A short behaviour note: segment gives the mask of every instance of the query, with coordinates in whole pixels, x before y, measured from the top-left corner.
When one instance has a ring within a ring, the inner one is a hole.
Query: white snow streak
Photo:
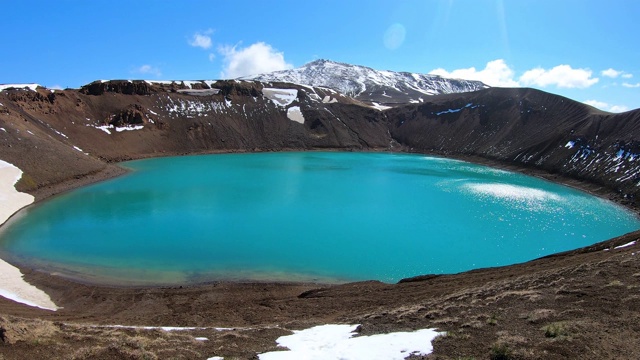
[[[144,126],[142,125],[137,125],[135,126],[130,126],[120,127],[116,127],[115,129],[117,132],[130,131],[140,130],[144,128]]]
[[[615,249],[619,249],[628,247],[636,244],[636,241],[633,241],[616,247],[613,248]]]
[[[392,108],[389,106],[380,105],[380,104],[376,102],[372,102],[372,107],[377,110],[382,111],[388,109]]]

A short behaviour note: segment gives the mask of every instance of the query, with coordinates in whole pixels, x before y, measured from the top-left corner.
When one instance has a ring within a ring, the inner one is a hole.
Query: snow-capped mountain
[[[296,69],[279,71],[241,78],[245,80],[256,80],[264,82],[285,82],[303,85],[331,88],[359,100],[390,105],[408,103],[418,103],[423,101],[425,96],[441,94],[469,92],[489,87],[483,83],[478,81],[445,78],[435,75],[375,70],[367,67],[342,63],[326,60],[316,60]]]

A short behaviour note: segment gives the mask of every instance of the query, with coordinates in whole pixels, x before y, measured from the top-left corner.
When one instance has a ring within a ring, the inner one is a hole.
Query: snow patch
[[[63,137],[68,139],[68,136],[55,129],[51,128],[51,129],[59,135]]]
[[[634,241],[618,246],[614,247],[614,249],[619,249],[624,248],[635,245],[636,243],[636,241]]]
[[[208,101],[195,101],[179,99],[175,101],[171,98],[167,96],[168,103],[165,104],[165,109],[170,115],[185,116],[188,118],[192,118],[196,116],[208,116],[209,111],[218,114],[223,114],[227,115],[229,111],[236,111],[232,106],[232,102],[226,99],[224,102]]]
[[[565,144],[565,148],[571,149],[575,146],[575,142],[573,141],[568,141],[566,145]]]
[[[131,131],[140,130],[144,128],[144,125],[125,126],[121,127],[115,127],[112,125],[103,125],[99,126],[93,125],[86,125],[100,130],[110,135],[112,130],[115,130],[116,132]]]
[[[380,105],[380,104],[376,102],[372,102],[372,107],[377,110],[382,111],[388,109],[392,108],[389,106]]]
[[[299,106],[295,106],[287,109],[287,117],[291,120],[297,122],[303,125],[305,120]]]
[[[282,336],[276,340],[279,346],[287,347],[290,351],[277,351],[258,354],[260,360],[318,359],[371,360],[377,359],[384,360],[401,360],[411,355],[427,355],[433,351],[432,341],[438,336],[443,334],[431,329],[424,329],[411,332],[400,332],[354,337],[356,328],[360,325],[333,325],[329,324],[298,331],[294,331],[293,335]]]
[[[116,127],[115,129],[117,132],[130,131],[140,130],[144,128],[144,126],[142,125],[136,125],[134,126]]]
[[[55,311],[58,307],[54,304],[46,293],[34,286],[24,281],[23,276],[19,269],[0,259],[0,296],[26,305]],[[0,224],[2,224],[14,213],[25,206],[33,203],[34,197],[28,194],[19,192],[15,189],[15,185],[22,176],[22,171],[15,166],[7,162],[0,160],[0,205]]]
[[[97,129],[101,130],[107,133],[107,134],[111,134],[111,131],[108,129],[114,128],[110,125],[106,125],[98,126],[93,125],[92,127],[96,128]]]
[[[265,97],[272,101],[277,105],[282,107],[286,107],[292,103],[297,99],[298,89],[289,89],[267,88],[263,88],[262,92]]]
[[[144,80],[144,82],[150,85],[157,84],[170,85],[174,83],[175,83],[175,81],[159,80]],[[104,80],[103,82],[105,82]]]
[[[0,208],[0,225],[4,223],[13,213],[25,206],[30,204],[34,201],[34,197],[28,194],[19,192],[15,189],[14,185],[19,181],[22,176],[22,171],[15,166],[7,162],[0,160],[0,202],[2,205]]]
[[[322,101],[324,103],[336,103],[339,101],[335,98],[333,98],[327,95],[326,97],[325,95]]]

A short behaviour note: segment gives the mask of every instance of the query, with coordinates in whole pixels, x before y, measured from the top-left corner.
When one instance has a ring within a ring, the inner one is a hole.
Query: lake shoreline
[[[606,188],[584,181],[556,174],[552,174],[543,170],[514,164],[506,164],[502,162],[476,156],[460,155],[452,155],[436,153],[404,151],[390,151],[386,149],[374,149],[362,151],[351,151],[343,149],[330,149],[301,150],[297,149],[284,149],[280,151],[258,151],[262,152],[291,152],[304,151],[327,152],[355,152],[408,154],[441,157],[458,160],[491,167],[497,169],[515,172],[522,174],[539,178],[576,189],[615,203],[628,209],[639,217],[640,208],[627,201],[621,196]],[[100,171],[73,178],[59,183],[41,187],[29,193],[36,198],[33,205],[52,197],[86,186],[108,180],[125,175],[132,170],[120,165],[121,162],[158,157],[159,156],[142,156],[135,158],[123,159],[119,162],[110,163]],[[136,288],[155,288],[177,285],[168,283],[150,284],[131,284],[96,280],[86,276],[69,274],[62,275],[54,269],[48,268],[33,267],[19,261],[12,264],[22,271],[36,271],[45,274],[52,274],[80,284],[111,287]],[[213,152],[202,152],[191,154],[164,154],[160,157],[248,153],[256,153],[245,151],[217,151]],[[245,283],[264,283],[260,281],[242,280],[222,280],[212,282]],[[204,282],[191,282],[186,286],[195,286],[210,283],[208,280]],[[292,281],[276,281],[280,283],[304,284],[306,282]],[[319,283],[329,286],[348,283],[349,282],[327,283]],[[269,283],[274,281],[265,281]]]
[[[634,290],[611,286],[618,281],[631,286],[631,277],[640,272],[640,261],[635,254],[640,249],[638,245],[616,248],[640,240],[640,230],[598,244],[505,267],[477,269],[457,274],[415,277],[397,285],[372,281],[338,284],[289,282],[267,282],[217,281],[170,286],[103,285],[66,278],[58,274],[20,266],[25,280],[47,293],[60,309],[54,312],[31,307],[0,298],[3,316],[25,322],[35,320],[55,325],[64,336],[83,337],[98,332],[109,338],[116,330],[96,330],[93,325],[165,326],[208,326],[233,328],[236,335],[214,335],[198,329],[187,333],[219,340],[207,342],[232,353],[238,341],[243,347],[268,351],[277,337],[289,333],[283,329],[300,329],[328,323],[361,323],[363,333],[380,333],[430,327],[470,337],[473,341],[461,341],[449,336],[434,341],[435,354],[472,353],[479,344],[490,344],[496,341],[493,330],[509,334],[522,334],[534,338],[541,326],[549,322],[593,321],[599,328],[589,330],[587,337],[573,337],[571,349],[579,349],[584,346],[606,348],[608,342],[616,339],[621,328],[627,328],[638,320],[633,314],[611,315],[611,310],[621,302],[628,305]],[[637,214],[638,210],[611,191],[595,185],[530,169],[473,157],[447,156],[456,159],[539,177],[576,188],[625,206]],[[85,178],[73,179],[33,192],[37,202],[76,188],[122,175],[129,170],[112,163],[109,168]],[[6,354],[22,354],[37,348],[26,345],[6,347]],[[158,338],[157,330],[136,330],[132,336]],[[544,320],[519,320],[522,316],[541,313],[540,317]],[[496,324],[486,328],[495,313]],[[624,349],[632,351],[636,343],[631,343]],[[66,337],[59,343],[69,343]],[[538,346],[544,346],[544,336]],[[590,310],[582,315],[582,308]],[[117,330],[123,334],[131,330]]]
[[[260,274],[252,274],[250,270],[253,265],[247,264],[245,268],[234,271],[228,270],[228,274],[223,270],[228,268],[225,266],[208,274],[203,269],[192,273],[189,269],[194,268],[190,266],[185,267],[176,265],[175,269],[169,267],[169,263],[173,263],[172,254],[165,258],[159,252],[157,259],[165,259],[162,261],[151,261],[160,265],[156,266],[149,265],[150,274],[146,274],[146,269],[138,269],[138,265],[132,263],[126,266],[124,261],[123,266],[129,267],[129,270],[123,271],[115,266],[111,261],[100,261],[98,260],[94,263],[84,263],[80,260],[74,264],[72,260],[64,266],[59,266],[55,264],[49,264],[45,261],[32,260],[25,254],[24,259],[19,256],[17,251],[15,256],[11,253],[4,254],[10,262],[13,262],[19,266],[32,268],[47,273],[55,273],[74,281],[101,286],[118,286],[133,287],[137,286],[144,287],[154,286],[191,285],[196,285],[202,282],[206,282],[211,280],[216,281],[235,282],[237,281],[250,282],[256,281],[261,282],[265,281],[304,282],[312,281],[316,283],[335,284],[341,284],[361,280],[369,280],[374,279],[389,283],[394,283],[405,277],[412,277],[431,272],[442,273],[454,273],[463,271],[474,268],[471,264],[464,263],[458,266],[450,266],[446,264],[455,264],[456,260],[453,258],[445,263],[441,260],[433,259],[429,264],[438,264],[427,266],[424,264],[420,264],[420,258],[416,257],[417,253],[412,251],[404,256],[396,257],[396,259],[402,259],[401,264],[393,265],[404,269],[403,271],[393,270],[393,276],[386,265],[382,264],[369,268],[368,273],[361,271],[354,271],[351,265],[347,266],[339,265],[345,268],[341,271],[334,269],[320,267],[318,271],[304,268],[288,268],[285,264],[289,262],[282,259],[282,268],[294,272],[284,273],[274,272],[268,276],[260,276]],[[499,259],[491,260],[489,261],[484,257],[473,261],[475,267],[482,267],[503,265],[517,263],[555,252],[579,247],[589,245],[596,241],[607,239],[611,236],[621,234],[638,228],[635,221],[634,224],[607,231],[603,233],[598,228],[594,228],[595,225],[587,226],[576,226],[574,231],[589,235],[586,240],[580,240],[576,239],[566,244],[557,246],[550,242],[546,242],[545,239],[527,238],[527,235],[519,234],[524,237],[519,241],[526,239],[526,243],[536,244],[543,249],[541,250],[537,248],[528,253],[520,253],[525,249],[530,248],[524,243],[515,248],[511,248],[509,244],[503,244],[501,251],[513,251],[514,256],[504,256]],[[368,173],[367,168],[376,168],[380,160],[376,159],[384,159],[385,169],[390,166],[395,169],[398,166],[405,166],[407,160],[411,161],[407,164],[416,164],[414,166],[424,167],[424,164],[442,164],[441,160],[433,160],[437,162],[425,162],[421,160],[424,156],[414,154],[398,153],[395,155],[388,155],[389,153],[383,153],[379,152],[373,153],[365,153],[359,152],[355,153],[341,152],[343,153],[319,152],[317,153],[323,160],[323,164],[328,161],[336,161],[335,165],[342,164],[340,159],[354,159],[354,165],[359,169],[357,175],[363,174],[367,178],[378,175]],[[167,167],[171,174],[182,174],[181,177],[184,177],[196,179],[203,176],[213,179],[219,176],[217,174],[226,172],[225,168],[219,168],[215,166],[217,161],[209,163],[207,159],[215,160],[219,158],[215,157],[202,156],[198,157],[176,157],[169,159],[170,161],[161,163],[163,164],[159,169]],[[396,212],[407,211],[414,214],[425,214],[425,216],[437,218],[440,211],[430,213],[436,209],[445,208],[450,206],[455,207],[455,204],[449,205],[446,203],[437,202],[435,197],[432,198],[431,205],[426,206],[420,202],[414,204],[412,200],[416,195],[422,191],[417,189],[408,194],[402,191],[398,191],[391,193],[392,189],[388,189],[386,197],[394,197],[394,201],[383,206],[388,211]],[[284,159],[290,159],[289,154],[294,155],[295,159],[309,158],[310,153],[300,152],[294,153],[286,153],[259,155],[256,157],[252,154],[241,155],[239,156],[220,157],[218,160],[224,163],[231,161],[235,164],[254,164],[254,159],[261,159],[255,164],[260,168],[257,170],[252,170],[250,178],[259,177],[261,173],[260,170],[262,165],[270,166],[271,161],[267,159],[277,159],[278,164],[289,163]],[[142,234],[136,236],[144,238],[149,237],[155,239],[159,247],[167,241],[172,242],[170,238],[163,237],[164,230],[157,234],[155,229],[165,229],[163,224],[170,220],[166,219],[163,223],[154,223],[152,219],[145,220],[146,209],[145,212],[135,215],[137,220],[149,224],[154,224]],[[185,229],[182,231],[195,231],[194,236],[200,238],[197,234],[213,234],[208,236],[213,236],[217,238],[224,237],[233,237],[235,235],[222,230],[219,226],[214,229],[209,227],[204,227],[200,228],[196,226],[189,229]],[[435,239],[444,237],[448,234],[453,236],[456,231],[439,232],[440,231],[432,232],[427,226],[417,225],[412,234],[406,234],[407,239],[419,238],[418,233],[429,233],[431,238]],[[380,227],[380,232],[384,232],[386,235],[379,239],[381,246],[395,248],[393,239],[388,241],[382,239],[392,239],[394,235],[401,233],[400,229],[387,233],[388,225],[384,229]],[[322,188],[322,184],[315,184],[312,179],[306,177],[302,181],[306,186],[299,191],[309,194],[315,193],[312,189]],[[68,197],[74,194],[69,194],[63,199],[56,199],[63,202],[69,207],[74,208],[84,204],[81,197],[75,197],[73,201]],[[334,221],[338,224],[343,219],[349,219],[347,223],[356,223],[360,221],[359,218],[351,218],[348,213],[339,218],[331,217],[324,219],[325,224]],[[329,235],[319,236],[305,235],[313,243],[329,243],[333,244]],[[104,251],[109,251],[110,247],[108,244],[112,242],[101,233],[95,235],[95,240],[104,245]],[[202,263],[202,260],[198,260],[198,254],[190,253],[192,257],[193,261],[200,261],[197,268],[201,269],[211,268],[210,262],[211,258],[207,256],[206,263]],[[301,257],[312,259],[315,257],[302,254],[297,255],[286,249],[276,251],[281,254],[292,254],[285,257],[288,259],[294,259]],[[221,195],[216,195],[217,202],[227,204],[220,207],[216,207],[216,212],[221,214],[225,212],[227,208],[231,207],[234,200],[230,203],[223,202]],[[255,254],[248,248],[243,251],[243,256],[256,259],[256,263],[260,263],[260,258],[264,258],[264,254]],[[297,232],[291,232],[283,228],[280,236],[284,236],[287,239],[295,239],[303,229],[294,230]],[[341,281],[327,281],[335,279],[326,279],[320,278],[321,275],[312,275],[324,273],[345,276]],[[459,167],[466,169],[470,166],[459,161],[447,162],[446,168],[452,167],[457,169]],[[48,249],[53,252],[60,251],[64,251],[55,247],[58,246],[65,248],[64,244],[52,245],[43,244],[41,249]],[[385,181],[392,183],[399,183],[396,181],[403,181],[404,177],[401,179],[392,177],[396,170],[385,176]],[[423,245],[419,248],[430,253],[434,252],[438,252],[437,245]],[[279,194],[278,184],[287,179],[283,178],[277,182],[262,186],[272,187],[272,192]],[[241,222],[245,221],[246,217],[257,216],[249,209],[245,209],[241,218],[236,219]],[[134,193],[140,190],[136,187],[129,189],[125,183],[129,177],[127,177],[118,187]],[[224,251],[217,247],[203,246],[203,250],[206,248],[207,253],[214,254]],[[143,180],[144,184],[150,183],[164,176],[156,174]],[[162,190],[164,192],[170,191],[180,194],[184,189],[184,184],[174,188]],[[370,188],[368,186],[365,191],[369,194],[377,194],[379,187]],[[325,255],[323,258],[316,257],[315,260],[308,260],[322,264],[327,263]],[[505,229],[503,234],[505,238],[520,236],[516,234],[511,235],[510,230]],[[103,221],[101,221],[99,215],[96,219],[95,228],[101,228]],[[251,238],[253,235],[244,236],[241,228],[233,232],[239,233],[241,238]],[[136,169],[135,162],[130,164],[126,163],[123,164],[125,168]],[[177,166],[176,168],[169,165],[174,163],[179,164],[193,164],[188,167]],[[414,248],[414,242],[407,242],[404,250]],[[554,237],[559,236],[569,242],[569,236],[560,234],[553,234]],[[379,201],[385,201],[381,197],[370,206],[377,206],[377,204],[386,204]],[[486,168],[482,172],[486,171],[492,174],[507,174],[503,172],[495,172]],[[348,258],[358,258],[359,254],[348,252]],[[398,202],[403,203],[402,209],[392,210]],[[358,237],[364,240],[368,235],[364,232],[359,232]],[[403,224],[407,216],[402,216],[396,224]],[[474,179],[474,175],[470,173],[462,176],[466,178]],[[567,209],[574,208],[570,204],[566,203],[561,206]],[[117,236],[116,234],[109,232],[109,228],[104,228],[104,233],[110,233],[110,236]],[[32,249],[33,254],[38,253],[42,253],[43,250]],[[501,180],[490,180],[500,182],[510,180],[502,179],[505,175],[500,175]],[[180,207],[180,203],[173,203],[170,208]],[[454,212],[459,213],[465,212],[464,208],[459,208]],[[493,247],[493,242],[478,246]],[[212,180],[207,182],[207,186],[216,186]],[[371,213],[367,216],[371,219],[376,218],[376,214]],[[344,230],[337,230],[341,233],[349,233],[348,229],[344,227]],[[364,177],[360,189],[368,183]],[[435,183],[427,186],[428,189],[437,187]],[[548,224],[544,221],[536,221],[542,226]],[[255,226],[269,228],[269,224],[257,225]],[[117,255],[110,253],[114,260],[112,260],[117,262]],[[599,208],[599,201],[593,204],[594,208]],[[227,263],[221,258],[216,261],[223,264]],[[110,206],[104,203],[99,208],[107,208]],[[469,248],[475,249],[476,245],[472,244],[468,244]],[[360,246],[367,246],[366,244],[371,242],[363,241]],[[366,159],[367,166],[359,165]],[[549,219],[549,224],[555,224],[555,220]],[[89,242],[92,237],[89,233],[86,237]],[[282,176],[295,176],[291,174],[283,173]],[[542,189],[547,188],[542,184],[537,184]],[[441,165],[425,165],[429,168]],[[334,207],[335,203],[329,203],[329,207]],[[551,235],[551,231],[546,231],[543,233]],[[143,174],[132,174],[132,176],[139,175],[144,175],[144,171]],[[532,183],[540,181],[531,179]],[[194,205],[195,208],[200,208],[200,205]],[[317,159],[314,154],[310,158]],[[427,194],[427,198],[431,198],[431,194]],[[372,238],[375,238],[376,234],[371,234]],[[48,258],[46,254],[42,254],[44,258]],[[229,187],[225,192],[232,191]],[[300,270],[301,274],[293,273]],[[60,212],[65,209],[60,209],[55,212]],[[287,210],[272,210],[278,212]],[[108,192],[118,190],[114,188]],[[83,216],[79,212],[76,216]],[[177,219],[173,215],[170,219]],[[369,265],[363,264],[359,268]],[[224,244],[220,244],[219,247],[224,247]],[[206,171],[203,169],[216,169]],[[482,249],[476,249],[475,251],[482,251]],[[272,223],[277,220],[272,218]],[[171,231],[167,227],[165,231]],[[193,246],[187,246],[186,250]],[[149,276],[155,273],[155,277]],[[57,243],[52,240],[51,244]],[[239,179],[233,181],[235,184]],[[432,181],[430,180],[419,180],[422,181]],[[182,202],[187,201],[186,197]],[[482,211],[489,211],[487,208]],[[203,242],[204,245],[210,242]],[[139,250],[145,253],[144,249]],[[141,165],[145,168],[149,166]],[[511,180],[511,175],[507,177]],[[557,226],[561,228],[561,223]],[[231,269],[235,269],[231,264]],[[196,160],[201,162],[194,163]],[[470,170],[475,167],[469,167]],[[455,239],[461,239],[454,236]],[[404,251],[399,248],[398,251]],[[348,261],[350,264],[354,261]],[[308,213],[305,209],[303,212]],[[598,220],[594,219],[597,224]],[[341,155],[336,157],[333,155]],[[513,211],[517,211],[514,207]],[[513,224],[515,228],[517,224]],[[185,250],[185,254],[189,251]],[[155,164],[159,163],[154,161]]]

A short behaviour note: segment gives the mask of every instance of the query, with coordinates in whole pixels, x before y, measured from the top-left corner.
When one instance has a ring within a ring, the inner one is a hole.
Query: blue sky
[[[78,87],[97,79],[215,79],[301,66],[310,61],[321,58],[368,66],[376,69],[428,73],[483,80],[493,86],[528,86],[559,94],[612,111],[640,108],[640,1],[630,0],[494,0],[350,1],[142,1],[42,1],[3,1],[3,19],[0,23],[0,84],[34,82],[50,87]]]

